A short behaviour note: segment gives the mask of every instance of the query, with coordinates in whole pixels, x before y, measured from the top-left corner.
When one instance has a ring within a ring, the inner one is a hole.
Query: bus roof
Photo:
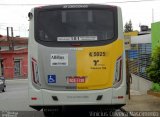
[[[87,8],[85,9],[92,8],[114,8],[118,6],[109,5],[105,4],[62,4],[60,5],[52,5],[42,6],[36,7],[34,8],[41,9],[39,8],[46,9],[51,9],[49,8],[56,9],[83,9]]]

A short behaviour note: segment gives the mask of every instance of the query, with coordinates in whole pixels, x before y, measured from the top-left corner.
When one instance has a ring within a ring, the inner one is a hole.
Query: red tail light
[[[119,72],[119,76],[118,83],[122,78],[122,57],[120,57],[120,58],[119,62],[120,60]]]
[[[37,97],[31,97],[31,100],[37,100]]]
[[[125,97],[122,96],[118,96],[118,99],[123,99]]]
[[[40,85],[39,79],[38,68],[37,62],[33,57],[32,59],[32,79],[34,83]]]
[[[122,79],[122,68],[123,70],[122,65],[122,56],[118,58],[116,62],[115,69],[115,74],[114,79],[115,77],[114,81],[114,85],[115,85],[121,81]]]

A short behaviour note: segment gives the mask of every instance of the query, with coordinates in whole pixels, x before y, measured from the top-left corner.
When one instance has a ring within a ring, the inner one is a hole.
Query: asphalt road
[[[16,111],[32,111],[32,109],[31,108],[27,106],[28,90],[27,80],[7,80],[6,83],[6,92],[2,93],[0,93],[0,110],[3,111],[11,111],[9,110]]]
[[[7,80],[6,83],[6,92],[2,93],[1,91],[0,94],[0,117],[44,117],[43,113],[42,111],[38,112],[28,106],[28,80],[21,80],[15,79],[17,80]]]
[[[44,117],[43,112],[41,111],[36,111],[28,106],[28,83],[27,85],[28,80],[19,80],[15,79],[17,80],[7,80],[6,83],[6,92],[2,93],[1,91],[0,94],[0,117]],[[75,116],[79,115],[86,116],[94,117],[99,116],[106,116],[107,114],[106,112],[96,111],[91,111],[84,114],[81,113],[83,112],[79,109],[78,111],[72,111],[69,115]],[[115,114],[111,112],[108,114],[113,115]],[[123,112],[121,112],[117,114],[123,114]],[[63,115],[65,115],[69,113],[63,113]],[[117,110],[118,113],[121,110]]]

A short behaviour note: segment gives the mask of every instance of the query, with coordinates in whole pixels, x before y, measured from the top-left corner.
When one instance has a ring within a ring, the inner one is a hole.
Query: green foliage
[[[152,54],[152,58],[151,65],[147,68],[146,72],[147,70],[147,74],[148,76],[153,82],[158,83],[160,84],[160,46],[157,46],[153,52]]]
[[[128,23],[127,21],[124,27],[124,32],[132,32],[133,30],[132,23],[131,19]]]
[[[156,92],[160,92],[160,84],[156,83],[153,83],[151,90]]]

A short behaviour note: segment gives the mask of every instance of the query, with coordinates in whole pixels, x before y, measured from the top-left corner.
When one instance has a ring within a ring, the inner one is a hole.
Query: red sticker
[[[66,78],[68,83],[85,83],[86,77],[84,76],[67,76]]]

